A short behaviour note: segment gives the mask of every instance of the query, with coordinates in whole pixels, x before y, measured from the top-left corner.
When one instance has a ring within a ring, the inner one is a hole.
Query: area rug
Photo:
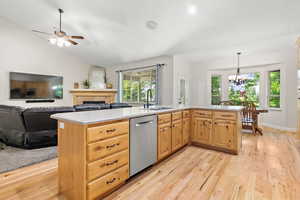
[[[50,147],[37,149],[29,150],[17,148],[9,146],[1,145],[0,152],[0,173],[2,173],[17,169],[23,167],[42,162],[43,161],[49,160],[57,157],[57,147]]]

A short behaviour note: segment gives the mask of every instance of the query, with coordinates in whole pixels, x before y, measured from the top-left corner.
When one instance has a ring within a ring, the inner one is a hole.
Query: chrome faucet
[[[147,90],[146,103],[145,105],[144,103],[144,108],[147,108],[147,110],[150,106],[149,100],[152,98],[152,91],[153,90],[149,89]]]

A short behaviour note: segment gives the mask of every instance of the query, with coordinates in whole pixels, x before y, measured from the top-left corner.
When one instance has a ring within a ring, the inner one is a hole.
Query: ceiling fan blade
[[[49,35],[54,35],[50,33],[49,33],[36,30],[32,30],[32,31],[37,33]]]
[[[74,45],[77,45],[78,43],[74,41],[69,39],[70,40],[66,40],[69,42]]]
[[[84,39],[84,37],[82,36],[70,36],[70,38],[75,39]]]

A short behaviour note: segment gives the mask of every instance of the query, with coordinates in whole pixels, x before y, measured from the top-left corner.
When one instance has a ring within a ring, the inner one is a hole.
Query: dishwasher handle
[[[142,126],[143,125],[152,124],[153,122],[153,120],[149,120],[151,121],[146,121],[138,123],[136,123],[136,127]]]

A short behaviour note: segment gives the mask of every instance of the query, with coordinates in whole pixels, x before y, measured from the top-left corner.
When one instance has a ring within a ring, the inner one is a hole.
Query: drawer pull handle
[[[232,117],[232,115],[220,115],[223,117]]]
[[[93,149],[96,151],[100,151],[103,147],[102,146],[98,146]]]
[[[116,131],[116,129],[114,128],[113,129],[109,129],[105,131],[108,133],[112,133]]]
[[[106,166],[108,166],[112,165],[119,162],[117,161],[119,160],[115,160],[115,161],[108,163],[106,163]]]
[[[117,143],[115,144],[114,144],[106,146],[107,149],[113,148],[113,147],[121,145],[119,144],[121,143]]]
[[[112,183],[117,179],[115,178],[111,179],[110,181],[106,181],[106,183],[107,185]]]

